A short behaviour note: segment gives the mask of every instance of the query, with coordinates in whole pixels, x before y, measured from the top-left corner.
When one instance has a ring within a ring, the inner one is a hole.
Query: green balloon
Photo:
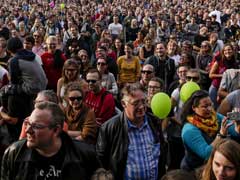
[[[162,92],[155,94],[152,99],[151,102],[151,108],[154,115],[161,119],[162,119],[166,118],[171,110],[171,100],[167,94]]]
[[[181,87],[180,94],[180,99],[184,102],[186,102],[188,99],[195,91],[200,90],[200,88],[198,84],[194,82],[191,81],[186,83]]]

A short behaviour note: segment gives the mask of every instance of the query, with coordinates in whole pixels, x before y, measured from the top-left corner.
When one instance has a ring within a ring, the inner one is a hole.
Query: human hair
[[[87,73],[87,74],[90,73],[97,73],[99,77],[99,80],[103,79],[102,78],[102,76],[100,72],[95,68],[90,68]]]
[[[186,117],[189,115],[195,114],[194,113],[194,112],[192,108],[193,107],[197,107],[199,104],[201,99],[206,98],[204,97],[209,97],[209,95],[207,91],[203,90],[199,90],[195,91],[185,103],[184,103],[181,114],[181,118],[184,122],[186,121]]]
[[[207,54],[211,54],[212,50],[212,49],[211,45],[209,41],[203,41],[202,44],[204,43],[205,44],[209,47],[208,48]],[[202,54],[202,47],[200,50],[200,54]]]
[[[164,82],[161,78],[157,77],[152,77],[154,78],[151,78],[149,82],[152,81],[159,83],[161,90],[165,91],[164,90]]]
[[[143,88],[140,84],[140,83],[128,83],[122,88],[121,93],[121,99],[124,100],[128,97],[130,96],[134,96],[134,93],[139,90],[143,92],[144,92]]]
[[[33,46],[35,42],[35,39],[32,37],[34,36],[26,36],[25,39],[26,42],[30,42]]]
[[[82,89],[81,86],[80,82],[72,82],[68,83],[66,87],[65,96],[67,96],[69,92],[74,91],[79,91],[82,95],[83,97],[84,94]]]
[[[41,102],[36,104],[35,109],[43,110],[47,110],[51,112],[51,122],[52,120],[51,124],[54,125],[60,125],[61,129],[62,129],[65,118],[65,114],[64,113],[61,109],[58,104],[51,102],[47,101],[45,102]]]
[[[173,44],[176,48],[174,52],[173,51],[173,55],[174,55],[178,54],[179,50],[179,47],[176,40],[170,40],[167,45],[167,49],[169,50],[170,43],[171,44]]]
[[[14,54],[18,51],[22,49],[23,49],[23,44],[21,40],[17,37],[13,37],[15,38],[10,38],[7,43],[7,50]]]
[[[38,95],[42,95],[47,98],[49,102],[52,102],[57,104],[58,102],[58,98],[56,93],[52,90],[43,90],[39,92]]]
[[[235,179],[235,180],[239,180],[240,178],[240,144],[239,144],[233,140],[229,139],[220,139],[214,147],[209,159],[204,169],[202,176],[204,180],[216,180],[216,178],[213,172],[213,168],[212,166],[215,153],[218,152],[220,153],[229,161],[235,166],[237,173]]]
[[[166,173],[161,179],[162,180],[197,180],[197,179],[194,174],[195,173],[190,172],[180,169],[175,169],[177,170],[173,170]]]
[[[62,73],[63,83],[65,84],[69,82],[70,80],[66,77],[65,73],[66,69],[70,67],[71,66],[75,67],[73,68],[76,69],[77,73],[76,72],[75,76],[72,81],[77,80],[79,77],[80,70],[79,63],[74,59],[69,59],[65,61],[63,66]]]
[[[132,49],[133,51],[134,47],[132,42],[128,42],[124,45]]]
[[[152,41],[152,37],[151,39],[150,35],[146,35],[143,41],[144,41],[144,43],[149,40]]]
[[[235,57],[234,54],[232,55],[231,60],[232,61],[226,61],[227,59],[225,55],[224,56],[224,52],[225,48],[230,47],[233,51],[234,52],[234,46],[233,48],[232,44],[228,43],[227,44],[226,43],[221,51],[221,54],[220,55],[223,62],[226,63],[227,62],[228,64],[231,63],[235,63],[236,59],[235,61]]]
[[[111,171],[108,171],[103,168],[98,168],[100,169],[97,169],[91,178],[91,180],[104,180],[102,179],[107,180],[114,180],[114,179],[113,175]]]

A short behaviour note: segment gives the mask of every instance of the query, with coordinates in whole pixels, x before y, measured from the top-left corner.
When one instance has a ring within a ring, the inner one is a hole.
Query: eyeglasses
[[[49,129],[56,127],[56,124],[45,125],[33,123],[30,123],[27,119],[26,121],[25,119],[24,124],[27,128],[32,128],[32,130],[37,131],[35,130],[40,130],[46,128],[51,128]]]
[[[97,65],[102,65],[102,66],[106,65],[106,63],[100,62],[98,62]]]
[[[78,102],[82,100],[82,96],[77,96],[75,97],[68,97],[69,100],[73,102],[76,100],[78,101]]]
[[[194,82],[199,81],[199,77],[190,76],[186,76],[187,81],[196,81]]]
[[[145,74],[149,74],[154,73],[152,71],[142,70],[141,73]]]
[[[87,83],[91,83],[90,82],[94,84],[95,82],[96,84],[97,80],[87,80],[86,79]]]
[[[141,99],[143,100],[138,100],[133,102],[127,101],[129,104],[135,107],[137,107],[141,105],[145,105],[144,106],[147,104],[147,100],[145,99]]]
[[[160,87],[158,86],[148,86],[148,89],[160,89]]]

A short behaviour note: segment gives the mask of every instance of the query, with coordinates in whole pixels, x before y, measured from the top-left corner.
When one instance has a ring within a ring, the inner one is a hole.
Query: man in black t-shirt
[[[63,123],[65,119],[64,113],[56,103],[48,102],[43,102],[37,104],[29,119],[24,121],[26,128],[27,138],[14,143],[5,151],[2,162],[1,173],[0,179],[8,180],[13,179],[18,179],[25,180],[29,179],[46,180],[68,180],[89,179],[98,166],[98,163],[93,146],[84,143],[76,140],[72,140],[67,134],[62,131]]]

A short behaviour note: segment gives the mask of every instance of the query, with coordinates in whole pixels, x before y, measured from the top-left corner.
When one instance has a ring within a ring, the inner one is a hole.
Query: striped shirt
[[[160,153],[160,143],[155,143],[153,134],[148,122],[147,116],[145,114],[144,123],[140,128],[139,128],[134,125],[128,120],[128,135],[129,141],[128,152],[127,163],[125,173],[125,179],[128,180],[156,180],[158,177],[158,164]]]

